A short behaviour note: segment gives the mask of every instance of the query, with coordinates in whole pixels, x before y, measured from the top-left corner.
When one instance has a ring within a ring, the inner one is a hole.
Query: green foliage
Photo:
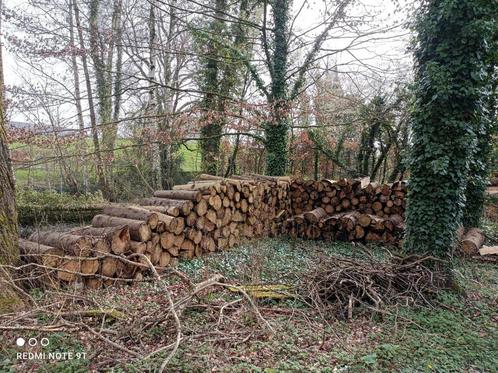
[[[407,217],[407,233],[405,244],[408,251],[429,252],[441,256],[447,255],[454,242],[455,233],[462,220],[466,199],[465,195],[471,163],[478,151],[478,138],[485,114],[489,93],[488,57],[493,44],[491,39],[497,28],[490,16],[498,11],[496,2],[468,0],[446,0],[442,1],[424,1],[414,27],[418,33],[414,49],[416,64],[415,106],[412,117],[413,146],[411,156],[411,171]],[[483,168],[484,161],[474,163],[475,167]]]
[[[73,195],[68,193],[60,193],[52,190],[44,191],[36,191],[29,189],[18,189],[16,197],[18,206],[29,206],[39,208],[82,208],[94,206],[105,202],[100,192],[77,195]]]
[[[36,191],[29,189],[17,189],[17,203],[19,215],[19,221],[21,224],[32,225],[36,223],[43,224],[60,221],[67,222],[82,222],[90,219],[101,210],[101,205],[105,202],[100,192],[91,193],[79,195],[75,195],[67,193],[59,193],[53,190],[43,191]]]

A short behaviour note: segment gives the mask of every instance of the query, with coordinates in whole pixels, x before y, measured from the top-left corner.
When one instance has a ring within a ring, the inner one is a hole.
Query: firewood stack
[[[336,181],[329,180],[313,181],[304,181],[300,179],[296,179],[290,184],[291,204],[291,208],[290,215],[294,216],[320,207],[324,209],[328,215],[341,212],[356,211],[380,217],[384,217],[392,215],[399,215],[404,216],[406,204],[406,182],[402,181],[391,184],[381,184],[363,179],[344,179]]]
[[[352,180],[344,179],[336,181],[329,180],[313,181],[305,181],[297,179],[291,183],[290,188],[291,201],[288,213],[290,217],[282,225],[282,234],[288,234],[292,237],[330,240],[335,239],[349,241],[368,241],[390,243],[397,243],[402,234],[405,209],[406,182],[400,181],[393,184],[380,184],[364,179]]]
[[[379,242],[393,244],[397,244],[401,238],[404,228],[404,223],[401,215],[392,215],[388,217],[380,217],[370,214],[354,211],[344,212],[328,215],[322,207],[315,209],[288,219],[282,225],[282,233],[288,235],[293,238],[302,238],[316,240],[325,240],[329,241],[333,240],[367,242]]]
[[[81,283],[88,287],[95,288],[110,284],[120,279],[141,280],[150,267],[149,262],[156,267],[174,265],[179,258],[191,259],[202,254],[231,248],[238,244],[241,240],[278,234],[281,220],[290,209],[289,187],[290,179],[286,177],[270,177],[258,175],[237,176],[227,179],[210,175],[200,175],[199,180],[183,185],[177,185],[171,190],[156,191],[151,198],[145,198],[137,205],[112,204],[103,209],[103,213],[95,216],[90,227],[74,229],[68,232],[36,232],[29,239],[20,241],[24,259],[29,262],[37,262],[49,272],[47,276],[51,283]]]

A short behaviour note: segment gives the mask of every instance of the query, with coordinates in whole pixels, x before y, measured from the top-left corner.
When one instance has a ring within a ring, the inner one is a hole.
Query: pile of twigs
[[[433,298],[437,291],[447,286],[448,282],[447,274],[433,268],[441,268],[441,262],[434,257],[413,255],[408,257],[390,256],[389,260],[381,261],[368,255],[362,259],[338,257],[329,257],[325,258],[302,278],[302,284],[300,288],[304,297],[310,301],[313,305],[327,314],[333,313],[337,317],[350,319],[367,311],[384,312],[383,308],[388,305],[401,304],[416,306],[431,306]]]

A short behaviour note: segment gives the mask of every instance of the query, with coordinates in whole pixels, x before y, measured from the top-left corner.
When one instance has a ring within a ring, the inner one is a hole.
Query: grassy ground
[[[387,308],[385,313],[357,315],[352,321],[338,320],[322,315],[301,300],[258,300],[259,311],[276,332],[270,333],[239,294],[215,287],[198,294],[181,312],[182,338],[178,351],[165,371],[170,372],[447,372],[495,372],[497,367],[498,333],[498,269],[497,264],[458,259],[453,270],[462,293],[440,292],[437,307],[415,309],[401,305]],[[160,352],[145,359],[134,357],[106,341],[99,340],[84,328],[72,330],[67,329],[51,333],[31,331],[8,332],[1,336],[0,371],[79,372],[108,370],[114,372],[153,372],[162,363],[168,351]],[[147,322],[161,318],[168,304],[161,286],[167,284],[176,301],[189,292],[185,284],[169,278],[163,284],[149,283],[86,292],[76,291],[74,299],[54,293],[33,292],[40,307],[56,304],[58,310],[73,310],[89,307],[112,308],[124,313],[124,319],[113,320],[85,319],[83,323],[101,331],[105,337],[143,356],[175,341],[175,323],[171,318],[162,324],[151,326]],[[281,284],[296,285],[301,274],[313,270],[320,259],[330,255],[362,256],[361,249],[350,244],[291,241],[280,239],[268,239],[248,243],[236,249],[181,263],[178,268],[196,283],[221,273],[229,284]],[[16,352],[37,349],[15,347],[14,340],[19,337],[49,337],[50,343],[44,350],[87,354],[83,358],[66,361],[16,360]],[[51,313],[31,313],[28,320],[35,319],[37,326],[61,324],[61,319]],[[372,248],[373,253],[381,259],[386,252],[381,248]]]
[[[55,167],[51,162],[48,171],[45,164],[41,164],[33,167],[30,170],[26,168],[15,168],[16,182],[18,186],[23,187],[29,185],[33,185],[42,188],[47,188],[49,184],[53,189],[60,189],[61,176],[59,167]],[[196,141],[189,141],[185,146],[181,145],[178,151],[183,159],[181,169],[185,172],[200,172],[201,162],[200,152]],[[56,154],[46,147],[41,148],[34,145],[29,147],[21,143],[16,143],[9,145],[12,152],[17,155],[16,150],[26,152],[27,154],[31,153],[33,157],[40,157],[40,155],[49,158],[54,157]],[[114,155],[117,160],[125,158],[125,150],[120,149],[115,151]],[[124,139],[120,139],[115,147],[125,147],[131,144],[130,140]],[[69,145],[65,150],[70,154],[75,153],[74,145]],[[93,145],[90,139],[87,142],[88,153],[92,151]],[[95,180],[96,178],[92,167],[90,176],[91,180]],[[75,168],[73,164],[69,167]],[[78,175],[79,179],[83,176]],[[72,159],[69,159],[70,164]]]

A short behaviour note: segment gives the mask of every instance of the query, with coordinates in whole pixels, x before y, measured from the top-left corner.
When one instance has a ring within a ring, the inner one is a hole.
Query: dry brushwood
[[[302,296],[309,300],[311,304],[327,314],[331,311],[338,317],[352,319],[354,310],[355,316],[367,310],[382,312],[382,308],[388,305],[400,304],[421,305],[430,306],[433,298],[437,291],[447,286],[448,278],[443,272],[434,270],[434,262],[440,264],[438,259],[428,256],[419,256],[413,255],[403,258],[396,256],[392,256],[386,261],[380,261],[373,258],[367,253],[368,260],[338,257],[331,257],[323,258],[321,262],[302,278]]]

